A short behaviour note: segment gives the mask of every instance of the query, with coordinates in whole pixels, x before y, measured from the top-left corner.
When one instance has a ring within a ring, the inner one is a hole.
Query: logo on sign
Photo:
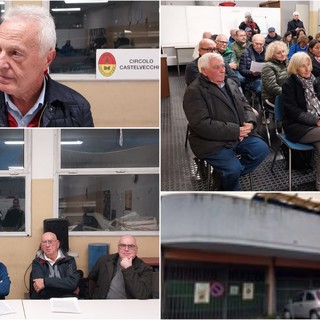
[[[109,52],[104,52],[100,57],[98,63],[98,67],[101,74],[106,77],[110,77],[115,71],[116,67],[116,60],[114,56]]]
[[[222,284],[218,282],[214,282],[211,284],[211,288],[210,291],[212,296],[214,297],[218,297],[222,296],[224,292],[224,288]]]

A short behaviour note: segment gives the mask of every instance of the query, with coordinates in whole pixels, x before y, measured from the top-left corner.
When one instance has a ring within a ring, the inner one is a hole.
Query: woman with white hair
[[[282,90],[283,106],[284,110],[283,127],[286,134],[287,138],[294,142],[307,143],[315,145],[319,153],[320,150],[320,86],[318,81],[311,72],[312,70],[312,64],[310,56],[303,52],[298,52],[292,56],[288,66],[288,77],[283,84]],[[316,176],[316,189],[320,191],[320,160],[317,161]]]

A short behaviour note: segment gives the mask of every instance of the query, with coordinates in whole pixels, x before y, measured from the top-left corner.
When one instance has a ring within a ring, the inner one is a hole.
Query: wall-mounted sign
[[[254,296],[254,284],[252,283],[243,283],[243,289],[242,296],[243,300],[252,300]]]
[[[209,296],[210,288],[210,283],[195,283],[194,299],[194,303],[196,304],[203,303],[209,303],[210,301],[210,294]]]
[[[239,295],[239,286],[237,285],[231,285],[230,287],[229,294],[235,296],[235,295]]]
[[[113,80],[159,80],[160,68],[159,70],[160,53],[159,49],[98,49],[96,53],[96,79]]]
[[[211,295],[214,297],[218,297],[222,296],[224,292],[224,288],[223,284],[222,284],[219,282],[213,282],[211,285]]]

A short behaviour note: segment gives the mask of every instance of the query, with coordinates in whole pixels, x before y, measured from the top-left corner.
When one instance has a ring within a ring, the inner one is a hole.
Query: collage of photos
[[[239,319],[320,318],[320,240],[318,229],[320,222],[320,169],[318,160],[320,144],[320,56],[319,1],[161,1],[161,50],[161,319]]]
[[[320,160],[320,2],[311,0],[293,1],[208,1],[6,0],[0,2],[0,239],[2,246],[0,264],[0,319],[241,319],[320,318]]]

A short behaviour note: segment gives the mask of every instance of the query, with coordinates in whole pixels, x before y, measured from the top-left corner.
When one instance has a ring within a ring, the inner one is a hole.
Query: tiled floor
[[[181,70],[181,75],[178,77],[176,68],[169,69],[170,97],[162,99],[161,106],[161,191],[204,191],[208,190],[207,181],[204,177],[205,172],[198,172],[194,157],[189,145],[185,148],[185,140],[187,124],[182,105],[182,99],[186,87],[184,79],[184,69]],[[280,156],[276,162],[274,168],[274,173],[270,172],[271,163],[274,156],[273,147],[265,161],[252,173],[253,185],[252,191],[287,191],[289,187],[288,184],[288,171],[286,168],[285,160]],[[301,171],[293,170],[292,185],[292,191],[315,191],[315,174],[313,169]],[[249,177],[245,176],[240,179],[241,191],[251,191]],[[278,140],[273,131],[272,138],[273,146],[277,146]],[[260,134],[265,137],[265,129],[261,126]]]

